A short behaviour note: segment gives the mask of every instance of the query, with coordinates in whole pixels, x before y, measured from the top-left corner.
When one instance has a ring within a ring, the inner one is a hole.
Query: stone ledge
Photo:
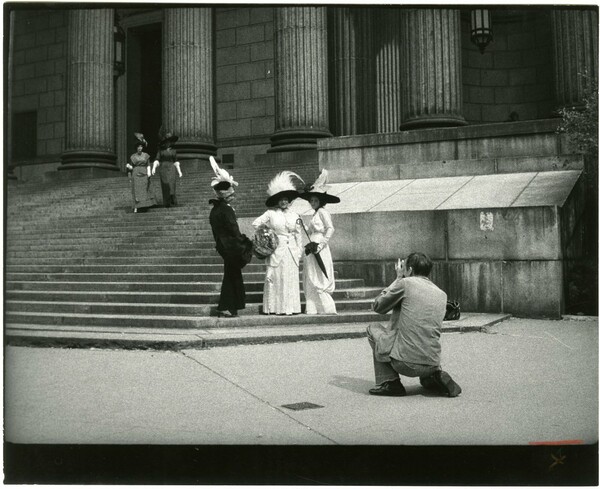
[[[259,344],[358,338],[366,337],[366,329],[369,323],[351,323],[332,326],[306,325],[300,326],[268,327],[246,329],[206,331],[173,330],[150,332],[146,329],[130,328],[126,331],[109,332],[106,328],[102,329],[82,327],[77,331],[60,330],[50,331],[46,328],[32,329],[20,329],[17,324],[7,328],[6,338],[7,344],[14,346],[29,346],[67,348],[146,349],[169,350],[195,349],[246,344]],[[452,321],[444,321],[441,333],[461,333],[482,331],[487,327],[509,318],[510,314],[492,314],[464,313],[460,320]],[[388,316],[381,316],[381,323],[387,322]]]
[[[360,148],[367,146],[395,145],[410,144],[437,141],[451,141],[463,139],[470,139],[548,133],[555,133],[559,123],[560,119],[543,119],[543,120],[485,124],[447,128],[424,129],[385,134],[373,134],[354,136],[345,136],[320,139],[317,143],[318,151],[324,151],[337,149]]]
[[[484,210],[508,208],[548,206],[563,206],[571,193],[581,175],[581,170],[554,171],[452,176],[433,178],[421,178],[397,180],[361,181],[331,184],[328,193],[340,197],[341,203],[328,206],[331,215],[399,211],[427,211],[465,209],[480,209]],[[310,207],[303,202],[294,203],[292,209],[300,214],[310,213]]]

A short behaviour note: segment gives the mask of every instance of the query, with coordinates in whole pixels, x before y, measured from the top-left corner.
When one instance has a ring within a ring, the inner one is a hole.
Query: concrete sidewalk
[[[164,328],[140,327],[121,328],[105,326],[37,325],[7,325],[5,338],[8,344],[17,346],[86,347],[140,349],[177,350],[188,348],[206,348],[231,345],[323,340],[364,337],[368,322],[346,322],[326,324],[294,324],[269,326],[266,319],[278,319],[271,316],[242,316],[238,319],[212,319],[216,327],[206,328],[170,328],[167,323]],[[463,313],[459,320],[443,322],[443,333],[482,331],[485,328],[510,318],[509,314]],[[380,322],[384,323],[389,320],[389,316],[380,315]]]
[[[598,318],[579,320],[554,321],[510,319],[486,328],[484,332],[443,334],[443,366],[464,389],[460,396],[453,399],[435,396],[421,387],[417,379],[402,378],[409,396],[402,398],[371,397],[368,392],[374,381],[370,347],[364,338],[168,351],[144,351],[7,347],[5,359],[5,441],[17,443],[93,444],[346,445],[526,445],[539,442],[596,443],[598,438]],[[289,404],[312,403],[309,409],[292,410]]]

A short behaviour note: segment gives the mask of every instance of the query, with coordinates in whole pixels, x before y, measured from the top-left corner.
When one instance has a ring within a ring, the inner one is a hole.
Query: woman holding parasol
[[[334,229],[330,213],[324,208],[326,204],[340,203],[340,198],[326,193],[328,175],[327,170],[322,170],[321,174],[310,188],[299,196],[308,201],[315,212],[309,223],[307,233],[311,242],[305,246],[306,256],[304,266],[303,282],[306,305],[306,314],[337,314],[335,303],[331,295],[335,289],[335,284],[333,264],[331,253],[329,246],[329,241],[334,233]]]

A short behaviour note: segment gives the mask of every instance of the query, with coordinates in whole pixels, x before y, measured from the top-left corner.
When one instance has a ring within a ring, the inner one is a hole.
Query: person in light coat
[[[383,396],[406,396],[406,391],[401,382],[399,375],[410,377],[419,377],[421,385],[425,388],[449,397],[457,397],[462,390],[449,374],[441,369],[441,345],[440,338],[443,319],[446,311],[447,295],[428,278],[433,265],[432,261],[424,253],[411,253],[406,260],[400,260],[396,267],[397,279],[381,293],[373,302],[373,310],[381,315],[392,311],[388,327],[375,323],[367,327],[367,336],[373,352],[376,387],[369,390],[369,394]]]
[[[299,215],[289,209],[290,203],[299,195],[292,181],[292,175],[300,179],[294,172],[285,171],[278,174],[270,183],[267,192],[269,196],[265,205],[270,208],[253,222],[253,226],[256,230],[264,226],[268,227],[277,235],[278,241],[277,247],[271,255],[266,258],[266,269],[263,299],[263,314],[282,314],[289,315],[301,313],[299,274],[299,267],[303,254],[301,228],[298,222]]]
[[[325,208],[326,204],[340,203],[340,198],[326,193],[328,174],[326,170],[322,170],[321,174],[310,188],[299,196],[308,201],[315,212],[308,223],[307,230],[310,242],[305,248],[306,257],[304,262],[303,277],[303,285],[306,305],[305,312],[310,315],[317,314],[337,314],[335,302],[332,297],[335,287],[334,267],[329,242],[335,231],[330,213]],[[317,254],[320,258],[325,268],[325,274],[317,262]]]

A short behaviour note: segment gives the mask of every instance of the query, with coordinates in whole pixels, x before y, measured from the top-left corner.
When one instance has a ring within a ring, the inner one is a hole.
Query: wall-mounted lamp
[[[121,75],[125,72],[125,40],[126,38],[124,30],[118,25],[114,25],[113,29],[114,41],[114,76],[117,77]]]
[[[489,9],[475,9],[471,11],[471,41],[478,47],[481,54],[483,54],[486,47],[493,39],[493,34],[491,24],[491,17]]]

